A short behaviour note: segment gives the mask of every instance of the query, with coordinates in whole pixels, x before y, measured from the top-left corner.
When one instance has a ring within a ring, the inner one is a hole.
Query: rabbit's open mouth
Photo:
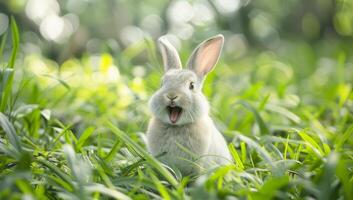
[[[176,123],[180,116],[182,112],[182,108],[177,106],[167,106],[167,109],[169,113],[169,116],[170,120],[173,124]]]

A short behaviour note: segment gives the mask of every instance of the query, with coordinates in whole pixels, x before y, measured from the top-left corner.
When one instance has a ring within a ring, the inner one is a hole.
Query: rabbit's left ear
[[[210,72],[213,69],[217,62],[220,56],[221,51],[224,43],[224,39],[223,35],[219,34],[206,40],[199,45],[193,52],[188,61],[187,66],[189,69],[194,71],[199,77],[202,80],[206,74]]]
[[[165,72],[166,72],[171,69],[181,69],[182,67],[180,59],[177,51],[172,44],[169,43],[165,36],[163,36],[158,39],[158,45],[162,56],[164,68]]]

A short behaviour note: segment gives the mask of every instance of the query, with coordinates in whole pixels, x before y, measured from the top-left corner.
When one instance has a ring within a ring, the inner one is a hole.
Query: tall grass
[[[147,51],[152,64],[158,65],[154,51],[153,41],[148,39],[124,51],[119,59],[118,72],[112,74],[116,77],[109,81],[114,60],[109,54],[102,54],[99,63],[94,64],[91,57],[69,60],[57,69],[53,63],[45,58],[34,56],[27,56],[21,66],[15,65],[15,57],[19,49],[19,37],[17,25],[12,18],[11,23],[12,52],[7,63],[3,62],[0,77],[1,108],[0,113],[0,199],[224,199],[232,197],[242,199],[353,199],[353,116],[352,77],[347,75],[353,72],[342,52],[336,59],[337,64],[320,68],[316,71],[306,74],[295,68],[296,64],[272,52],[259,52],[255,55],[234,62],[231,57],[224,57],[215,72],[208,77],[204,91],[212,104],[212,113],[217,125],[227,137],[234,163],[205,173],[195,177],[183,177],[178,170],[165,166],[147,152],[142,139],[148,118],[147,103],[148,96],[158,87],[160,71],[147,67],[147,73],[144,77],[131,75],[128,67],[134,67],[132,61],[140,52]],[[2,37],[0,48],[2,54],[9,41],[5,33]],[[299,44],[287,44],[289,51],[298,51]],[[42,66],[44,71],[37,72],[33,67]]]

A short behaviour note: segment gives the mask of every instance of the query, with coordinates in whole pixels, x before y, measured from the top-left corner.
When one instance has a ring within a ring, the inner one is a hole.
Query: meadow
[[[0,51],[0,199],[195,199],[353,199],[353,50],[349,42],[332,36],[311,44],[291,36],[281,42],[277,48],[271,50],[263,48],[253,49],[243,57],[224,53],[215,69],[207,78],[203,90],[211,105],[211,114],[217,126],[226,137],[234,162],[197,176],[182,176],[179,171],[165,166],[147,152],[143,139],[150,116],[147,103],[150,96],[159,87],[162,71],[161,60],[154,39],[147,37],[127,47],[116,56],[103,51],[99,54],[85,54],[79,57],[72,57],[60,63],[40,55],[26,55],[21,52],[23,40],[15,21],[12,17],[9,30],[1,36]],[[181,59],[185,62],[198,41],[182,43]],[[142,65],[137,65],[132,61],[142,56],[148,61]]]

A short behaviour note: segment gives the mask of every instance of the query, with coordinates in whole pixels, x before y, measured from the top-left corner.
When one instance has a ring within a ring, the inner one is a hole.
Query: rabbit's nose
[[[168,99],[172,101],[178,98],[179,97],[175,95],[171,95],[170,94],[166,95]]]

